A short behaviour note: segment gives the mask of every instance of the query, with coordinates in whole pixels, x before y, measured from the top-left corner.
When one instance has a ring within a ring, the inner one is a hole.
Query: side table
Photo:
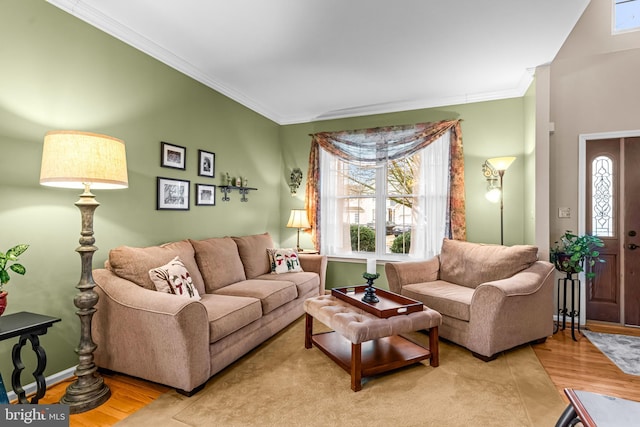
[[[14,391],[18,397],[19,403],[24,404],[30,403],[37,404],[39,399],[44,396],[46,389],[46,383],[43,375],[46,365],[46,354],[43,347],[40,346],[39,335],[45,335],[50,327],[55,323],[62,319],[28,312],[19,312],[13,314],[5,315],[0,317],[0,341],[19,336],[18,342],[13,346],[12,353],[12,359],[14,367],[11,383]],[[21,384],[21,373],[25,367],[21,358],[21,351],[27,340],[31,342],[32,348],[36,355],[37,359],[37,368],[33,373],[37,386],[37,391],[35,396],[30,401],[26,398],[26,394]]]
[[[578,421],[585,427],[613,427],[636,426],[640,417],[640,402],[633,401],[599,394],[590,392],[565,388],[564,391],[568,398],[570,403],[557,421],[556,427],[567,427],[574,426]]]
[[[553,333],[557,333],[560,328],[560,316],[562,316],[562,330],[566,329],[566,318],[571,317],[571,332],[573,340],[577,341],[575,334],[575,319],[578,318],[577,327],[578,333],[580,331],[579,309],[575,310],[575,289],[577,286],[578,292],[578,301],[580,301],[581,296],[580,281],[578,278],[574,279],[572,273],[567,272],[566,277],[562,279],[558,279],[557,288],[557,307],[556,312],[558,316]],[[570,288],[571,299],[570,310],[567,305],[567,288]],[[563,293],[562,308],[560,305],[560,289],[562,285]]]

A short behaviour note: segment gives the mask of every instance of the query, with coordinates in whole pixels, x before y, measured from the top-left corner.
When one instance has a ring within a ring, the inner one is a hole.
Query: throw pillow
[[[299,261],[297,251],[291,248],[285,249],[273,249],[269,248],[267,251],[269,257],[271,268],[271,274],[278,274],[290,272],[302,272],[303,270]]]
[[[148,274],[156,287],[157,291],[174,294],[178,296],[196,300],[200,300],[201,298],[193,283],[191,276],[180,258],[176,256],[175,258],[165,265],[150,270]]]

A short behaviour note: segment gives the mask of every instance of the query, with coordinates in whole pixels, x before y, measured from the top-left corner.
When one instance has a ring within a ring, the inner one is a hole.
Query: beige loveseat
[[[303,315],[303,300],[324,293],[325,276],[327,261],[325,256],[300,254],[299,261],[303,271],[272,274],[267,249],[273,247],[272,238],[266,233],[252,236],[216,238],[200,240],[185,240],[147,248],[119,247],[111,250],[104,269],[94,270],[93,275],[99,299],[93,321],[93,338],[98,346],[95,352],[95,362],[97,366],[174,387],[181,393],[190,395],[198,391],[209,378]],[[198,300],[158,291],[148,272],[171,261],[178,255],[200,296]]]
[[[481,244],[444,239],[441,254],[427,261],[387,263],[385,268],[390,290],[422,302],[427,306],[441,313],[443,319],[439,336],[468,348],[476,356],[486,361],[497,357],[498,353],[522,344],[544,340],[553,333],[554,304],[553,299],[553,264],[537,259],[537,247],[528,245],[506,246]]]

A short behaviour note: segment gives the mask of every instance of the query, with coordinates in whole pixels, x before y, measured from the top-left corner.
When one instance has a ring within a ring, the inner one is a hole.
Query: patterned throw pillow
[[[174,294],[181,297],[197,300],[202,299],[194,285],[190,274],[178,256],[165,265],[150,270],[149,275],[156,287],[157,291]]]
[[[303,270],[299,262],[297,250],[288,248],[290,249],[267,249],[267,254],[268,252],[271,268],[271,274],[278,274],[290,272],[302,272]]]

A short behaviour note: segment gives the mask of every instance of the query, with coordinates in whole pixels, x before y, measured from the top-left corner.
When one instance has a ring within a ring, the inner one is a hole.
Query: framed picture
[[[199,166],[198,175],[203,176],[211,177],[215,177],[215,153],[208,152],[203,150],[199,150]]]
[[[182,180],[159,177],[157,179],[157,210],[189,210],[189,191],[190,182],[186,180]]]
[[[164,167],[179,169],[185,170],[185,166],[186,148],[181,146],[170,144],[165,142],[161,142],[161,166]]]
[[[196,200],[195,204],[199,206],[215,206],[216,192],[216,186],[214,185],[196,184]]]

